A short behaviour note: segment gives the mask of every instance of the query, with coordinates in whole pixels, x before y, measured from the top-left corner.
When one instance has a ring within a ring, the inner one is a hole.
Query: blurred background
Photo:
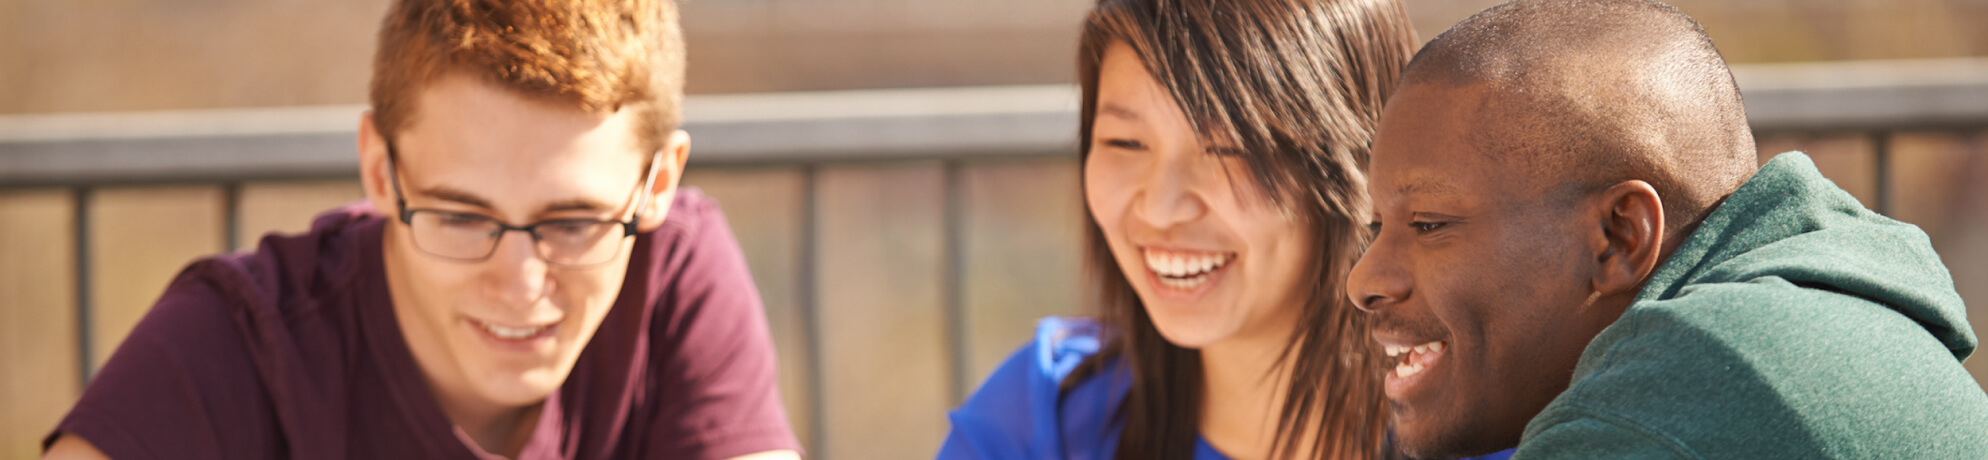
[[[686,183],[720,199],[753,268],[779,352],[783,393],[795,430],[816,459],[929,459],[947,430],[946,414],[1005,356],[1026,340],[1039,316],[1084,314],[1073,53],[1085,0],[695,0],[682,6],[690,48],[688,128],[697,141]],[[386,1],[208,0],[0,0],[0,368],[0,458],[34,458],[41,439],[176,272],[196,256],[251,248],[262,233],[302,231],[315,213],[359,198],[352,138],[365,98],[375,31]],[[1926,230],[1970,303],[1988,303],[1988,58],[1988,0],[1674,0],[1706,26],[1739,75],[1764,157],[1797,148],[1811,153],[1826,174],[1869,206]],[[1423,40],[1495,2],[1490,0],[1408,0]],[[1967,363],[1977,378],[1988,378],[1988,357]],[[1976,329],[1988,324],[1988,307],[1971,312]]]

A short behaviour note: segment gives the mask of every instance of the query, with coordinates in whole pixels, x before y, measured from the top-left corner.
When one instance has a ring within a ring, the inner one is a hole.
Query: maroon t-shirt
[[[257,252],[226,255],[195,262],[182,272],[94,378],[79,401],[44,442],[44,448],[63,432],[78,435],[116,459],[208,459],[489,458],[443,415],[403,339],[392,310],[382,263],[381,238],[386,219],[357,204],[320,215],[306,235],[264,237]],[[658,230],[637,236],[626,281],[615,303],[563,386],[549,399],[520,459],[666,458],[717,459],[770,450],[799,450],[777,393],[776,362],[759,298],[738,246],[715,202],[691,187],[679,190],[670,215]]]

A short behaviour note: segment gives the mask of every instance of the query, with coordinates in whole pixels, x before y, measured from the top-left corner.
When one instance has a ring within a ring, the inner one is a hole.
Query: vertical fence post
[[[1871,133],[1869,137],[1872,146],[1874,157],[1875,190],[1874,197],[1874,205],[1878,213],[1890,216],[1892,211],[1891,162],[1890,148],[1891,140],[1891,131],[1879,130]]]
[[[964,299],[964,266],[966,237],[964,177],[963,166],[959,160],[944,161],[944,243],[945,272],[942,279],[945,305],[944,315],[947,341],[949,348],[949,403],[956,405],[963,402],[969,383],[967,339]]]
[[[223,214],[224,252],[232,252],[242,248],[242,244],[240,206],[243,183],[239,181],[233,181],[222,184],[223,198]]]
[[[817,188],[818,164],[802,165],[802,183],[800,188],[802,209],[800,238],[798,255],[797,300],[803,325],[802,330],[806,360],[806,371],[809,414],[809,432],[799,435],[807,438],[812,451],[810,457],[819,460],[827,459],[825,409],[823,385],[824,374],[822,361],[823,357],[820,327],[819,298],[817,284],[819,209]]]
[[[80,384],[85,387],[93,377],[94,369],[92,343],[92,305],[91,250],[89,238],[91,221],[89,217],[94,191],[90,186],[82,186],[75,189],[73,196],[73,218],[75,270],[76,330]]]

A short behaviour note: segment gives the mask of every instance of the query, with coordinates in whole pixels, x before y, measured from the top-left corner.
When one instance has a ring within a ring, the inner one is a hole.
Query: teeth
[[[1404,363],[1396,366],[1397,367],[1393,370],[1397,377],[1404,378],[1414,375],[1422,371],[1424,367],[1418,364],[1412,364]]]
[[[1412,351],[1417,353],[1440,352],[1443,348],[1443,343],[1439,341],[1412,346],[1383,345],[1384,351],[1386,355],[1392,357],[1401,355]]]
[[[1195,279],[1187,280],[1168,278],[1163,277],[1160,281],[1165,285],[1173,288],[1187,290],[1199,285],[1206,280],[1200,279]]]
[[[1223,266],[1234,258],[1228,253],[1198,253],[1188,254],[1148,249],[1144,251],[1144,261],[1148,269],[1166,278],[1193,278],[1213,271]],[[1193,281],[1186,285],[1198,285],[1200,281]],[[1170,286],[1179,287],[1172,283],[1166,283]]]
[[[1383,345],[1384,352],[1392,360],[1399,360],[1392,371],[1396,377],[1406,377],[1414,375],[1425,369],[1425,365],[1415,359],[1415,355],[1437,352],[1441,352],[1444,348],[1443,342],[1436,341],[1413,346]]]
[[[520,328],[512,328],[479,321],[478,325],[495,336],[504,339],[522,339],[536,335],[546,329],[547,326]]]

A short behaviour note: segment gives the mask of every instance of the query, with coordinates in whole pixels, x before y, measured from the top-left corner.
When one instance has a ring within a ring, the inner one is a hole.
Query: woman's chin
[[[1189,349],[1200,349],[1208,345],[1222,341],[1232,336],[1237,329],[1227,321],[1216,318],[1169,318],[1164,315],[1153,314],[1154,323],[1159,333],[1170,343],[1176,346]]]

